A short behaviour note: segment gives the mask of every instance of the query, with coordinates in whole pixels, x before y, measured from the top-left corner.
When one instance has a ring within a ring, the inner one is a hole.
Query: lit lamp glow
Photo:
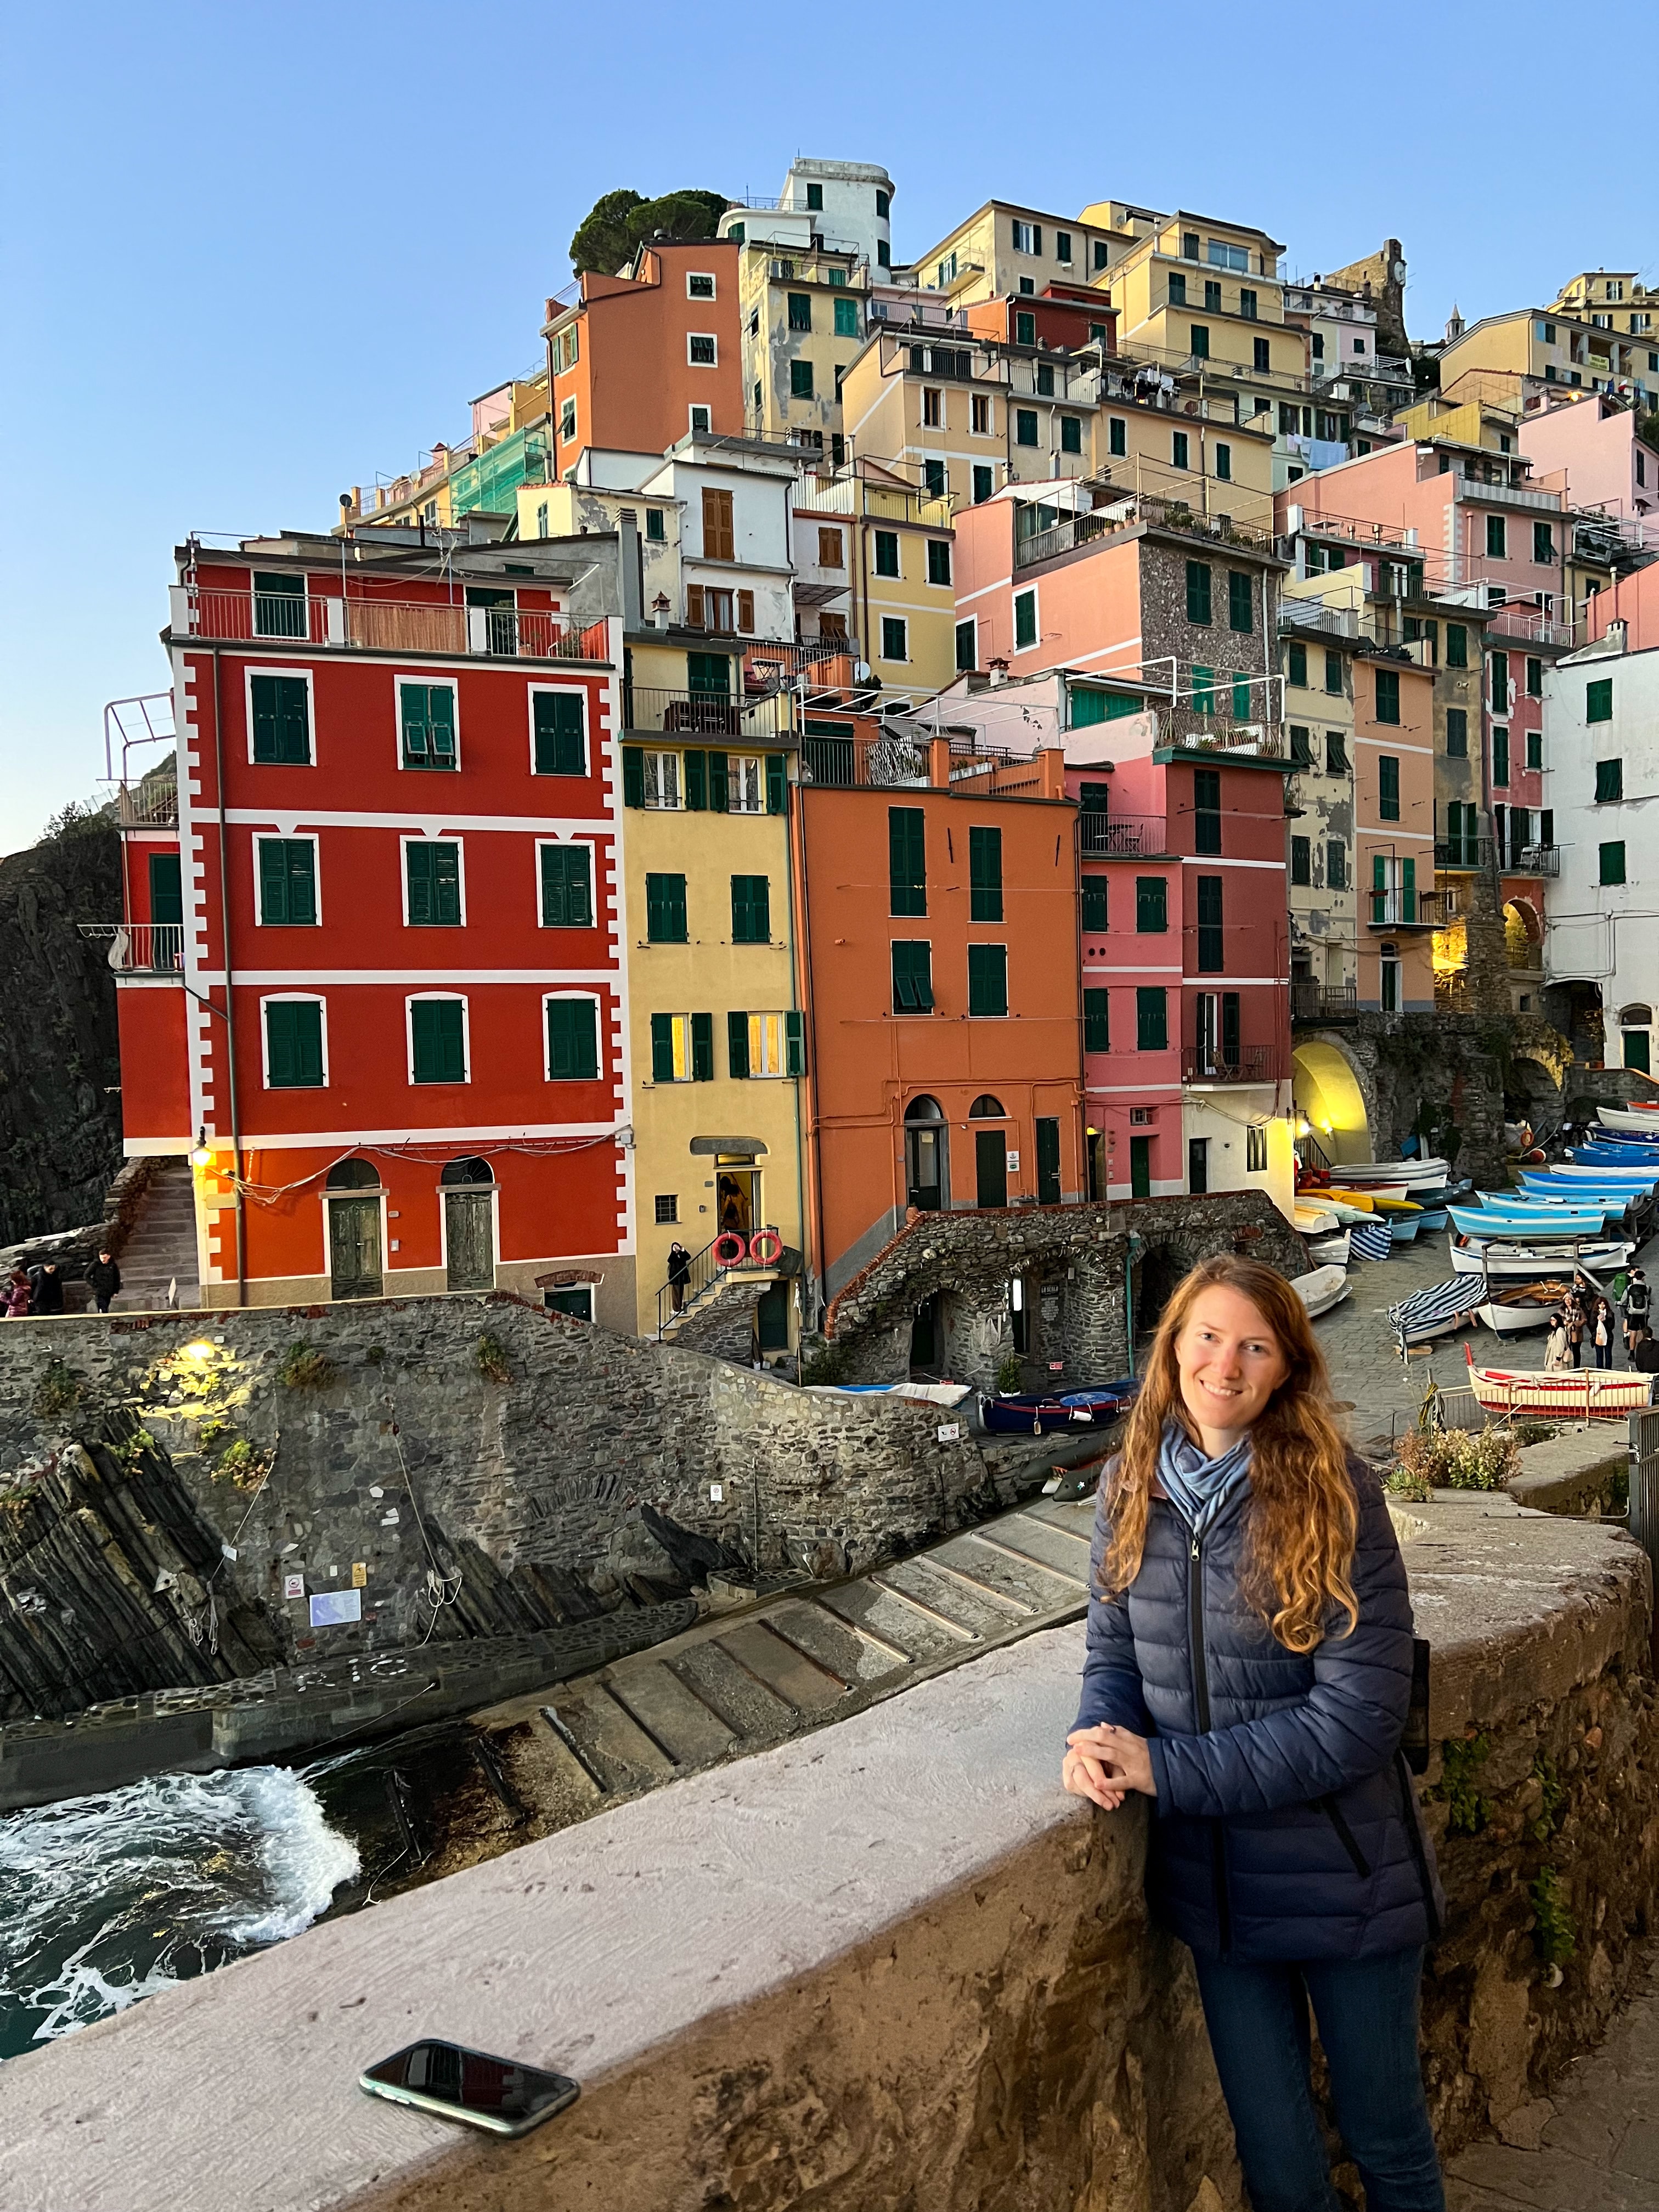
[[[199,1131],[197,1141],[189,1156],[191,1164],[198,1169],[204,1168],[211,1164],[213,1158],[212,1149],[208,1146],[204,1129]]]

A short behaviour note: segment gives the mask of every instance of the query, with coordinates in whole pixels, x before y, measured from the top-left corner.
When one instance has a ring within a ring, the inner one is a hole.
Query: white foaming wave
[[[309,1784],[288,1769],[262,1768],[246,1771],[250,1808],[264,1826],[260,1853],[271,1903],[263,1914],[228,1920],[222,1931],[232,1942],[251,1947],[281,1941],[300,1932],[327,1909],[335,1890],[362,1870],[356,1844],[328,1824],[322,1805]]]

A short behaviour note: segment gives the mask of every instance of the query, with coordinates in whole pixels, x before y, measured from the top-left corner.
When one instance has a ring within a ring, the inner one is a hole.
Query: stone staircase
[[[161,1310],[171,1304],[185,1310],[200,1304],[192,1175],[187,1160],[168,1159],[160,1165],[146,1189],[142,1209],[118,1258],[124,1285],[113,1304],[117,1310]]]

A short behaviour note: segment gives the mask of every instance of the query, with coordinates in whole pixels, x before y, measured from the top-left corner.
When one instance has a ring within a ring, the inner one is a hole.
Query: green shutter
[[[1195,664],[1192,667],[1191,703],[1194,712],[1209,714],[1215,712],[1214,684],[1215,671],[1211,667]]]
[[[1236,633],[1250,634],[1254,629],[1252,578],[1248,572],[1229,571],[1229,618],[1231,629]]]
[[[1186,591],[1188,619],[1194,623],[1206,625],[1212,621],[1211,571],[1208,563],[1188,560],[1186,564]]]
[[[895,1013],[930,1012],[934,1004],[931,977],[931,945],[927,942],[895,941],[892,946],[893,1008]]]
[[[682,784],[684,805],[687,811],[706,811],[708,806],[707,787],[707,762],[705,754],[702,750],[691,750],[684,754]]]
[[[315,1001],[269,1001],[264,1007],[268,1077],[270,1087],[322,1087],[321,1005]]]
[[[769,944],[769,879],[764,876],[732,876],[731,880],[733,943]]]
[[[544,927],[591,927],[593,920],[590,850],[586,845],[574,844],[568,846],[544,845],[541,849],[542,921]]]
[[[641,750],[636,746],[626,745],[622,748],[623,795],[624,806],[641,809],[644,802],[643,779],[643,757]]]
[[[412,926],[459,926],[460,920],[459,845],[451,842],[419,839],[405,843],[409,922]]]
[[[921,808],[894,807],[889,809],[890,913],[896,915],[924,915],[927,912],[925,841],[925,813]]]
[[[434,758],[442,765],[452,768],[455,763],[456,753],[454,716],[454,692],[447,685],[428,687],[428,719]]]
[[[686,878],[682,874],[647,873],[646,878],[647,940],[655,943],[687,941]]]
[[[673,1019],[672,1015],[658,1013],[651,1016],[652,1071],[653,1082],[671,1083],[674,1080]],[[551,1045],[551,1024],[555,1006],[563,1002],[555,1002],[550,1005],[550,1042]]]
[[[1414,922],[1416,919],[1415,857],[1407,857],[1401,860],[1401,921],[1407,923]]]
[[[765,760],[766,804],[769,815],[781,815],[786,811],[787,796],[786,763],[783,755],[769,753]]]
[[[1586,722],[1592,723],[1611,720],[1613,714],[1613,683],[1610,678],[1588,682],[1586,688]]]
[[[803,1076],[805,1072],[805,1060],[804,1016],[800,1011],[789,1011],[785,1012],[786,1050],[786,1074],[791,1077]]]
[[[406,765],[425,765],[428,756],[429,727],[427,709],[428,687],[412,684],[399,685],[404,760]]]
[[[259,921],[267,927],[288,922],[288,875],[285,854],[285,840],[262,839],[258,841]]]
[[[1002,863],[1002,833],[999,827],[969,826],[970,888],[970,921],[1000,922],[1003,918]]]
[[[735,1079],[746,1079],[750,1073],[748,1017],[746,1012],[729,1012],[727,1017],[729,1074]]]
[[[713,1017],[710,1012],[696,1012],[690,1016],[691,1076],[694,1081],[713,1080],[714,1074],[714,1056]]]
[[[154,925],[177,927],[183,925],[181,857],[177,852],[151,854],[149,864],[149,919]]]
[[[586,775],[585,696],[579,691],[538,691],[533,694],[535,773],[580,775]]]
[[[317,920],[314,846],[309,839],[258,839],[259,918],[261,924],[313,926]]]
[[[550,1080],[592,1080],[599,1075],[596,1003],[592,998],[549,1000],[547,1013]],[[654,1066],[655,1017],[653,1024]]]
[[[1085,933],[1099,934],[1109,930],[1109,904],[1108,878],[1103,873],[1085,874],[1081,880],[1081,925]]]
[[[709,811],[722,813],[728,811],[728,760],[726,752],[711,750],[708,755],[708,799]]]
[[[1136,933],[1156,933],[1166,932],[1168,927],[1167,885],[1163,878],[1136,878]]]
[[[1006,1017],[1008,1011],[1006,946],[997,945],[970,945],[968,949],[969,1011],[970,1016]]]
[[[410,1008],[413,1055],[413,1080],[416,1083],[458,1083],[465,1080],[463,1002],[458,999],[416,1000]]]
[[[1109,994],[1107,988],[1089,988],[1084,990],[1084,1048],[1086,1052],[1103,1053],[1109,1050]]]
[[[311,759],[307,685],[299,678],[254,676],[249,679],[253,726],[253,758],[257,763],[308,764]]]
[[[1168,1049],[1167,1027],[1166,992],[1163,987],[1141,987],[1137,989],[1137,1048],[1143,1051]]]
[[[1378,796],[1380,817],[1386,821],[1399,821],[1400,816],[1399,763],[1395,757],[1378,756]]]

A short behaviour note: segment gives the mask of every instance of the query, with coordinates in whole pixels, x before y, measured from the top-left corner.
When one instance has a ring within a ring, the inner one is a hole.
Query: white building
[[[869,266],[873,279],[892,266],[890,211],[896,188],[888,172],[878,164],[800,158],[792,164],[775,205],[729,208],[720,220],[719,235],[738,243],[763,240],[805,253],[816,246],[833,252],[850,248]]]
[[[1654,1042],[1654,1008],[1659,1002],[1659,648],[1628,651],[1626,625],[1615,622],[1602,640],[1548,666],[1545,675],[1545,725],[1550,733],[1542,781],[1559,855],[1559,875],[1547,889],[1546,983],[1579,987],[1583,998],[1600,992],[1607,1066],[1659,1070]]]

